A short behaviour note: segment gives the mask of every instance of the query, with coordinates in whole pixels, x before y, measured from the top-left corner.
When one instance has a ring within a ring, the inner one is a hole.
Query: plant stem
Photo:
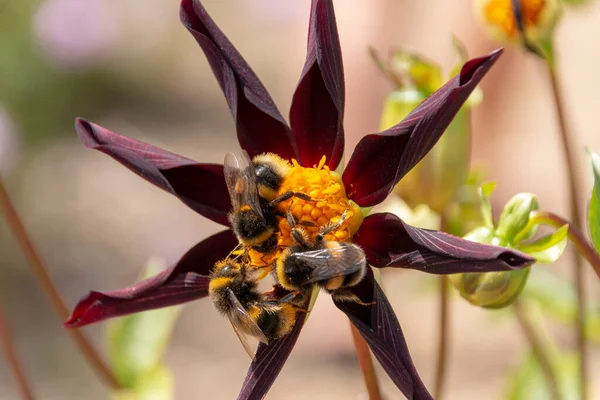
[[[12,337],[2,311],[0,309],[0,344],[4,351],[8,364],[14,375],[18,385],[19,391],[21,394],[21,398],[25,400],[33,400],[34,396],[18,358]]]
[[[358,330],[351,323],[350,325],[353,339],[360,367],[363,375],[370,400],[380,400],[382,399],[376,374],[368,345]]]
[[[573,158],[573,137],[568,128],[566,118],[563,96],[553,57],[547,57],[547,64],[549,77],[559,125],[560,136],[568,174],[568,183],[570,199],[571,221],[575,228],[579,229],[581,225],[581,220],[579,210],[579,190],[575,165]],[[580,362],[579,367],[580,371],[580,385],[581,399],[584,400],[588,399],[586,375],[587,377],[587,357],[585,333],[585,316],[586,302],[582,260],[578,252],[575,253],[574,274],[574,278],[577,294],[577,315],[576,319],[577,339],[577,344]]]
[[[60,319],[64,321],[69,317],[69,311],[53,283],[42,261],[34,247],[13,205],[0,176],[0,211],[2,211],[8,224],[27,259],[32,269],[34,275],[49,297],[51,303]],[[121,387],[99,355],[81,332],[75,329],[67,330],[78,346],[80,351],[97,372],[111,387],[116,389]]]
[[[561,400],[561,396],[555,374],[550,357],[546,351],[543,342],[534,325],[528,317],[527,312],[522,303],[522,300],[518,300],[514,302],[514,309],[517,320],[525,336],[529,343],[534,356],[539,365],[547,384],[550,394],[552,400]]]
[[[447,363],[448,345],[449,340],[448,336],[449,306],[449,297],[448,276],[441,275],[439,281],[440,286],[439,299],[439,321],[438,352],[435,379],[434,394],[434,399],[441,400]]]

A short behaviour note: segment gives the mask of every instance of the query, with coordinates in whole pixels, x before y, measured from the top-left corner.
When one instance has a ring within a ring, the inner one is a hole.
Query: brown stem
[[[360,367],[363,375],[370,400],[380,400],[382,399],[376,374],[368,345],[358,330],[351,323],[350,325],[353,339]]]
[[[449,340],[448,336],[449,306],[448,276],[441,275],[439,280],[440,286],[439,320],[438,353],[435,378],[434,395],[434,399],[441,400],[447,363],[448,345]]]
[[[51,300],[50,301],[59,317],[63,321],[69,317],[69,312],[46,270],[25,229],[12,203],[0,176],[0,211],[2,211],[6,219],[8,224],[27,259],[34,275]],[[117,381],[99,355],[81,332],[74,329],[68,331],[84,356],[102,378],[114,389],[122,387]]]
[[[579,211],[579,191],[575,165],[573,158],[573,135],[570,133],[567,125],[564,101],[558,76],[556,70],[555,63],[550,59],[547,63],[550,81],[556,112],[558,118],[560,135],[568,176],[571,216],[571,220],[575,227],[579,229],[581,225],[581,219]],[[582,261],[579,253],[575,253],[574,274],[574,278],[577,294],[577,315],[576,319],[577,339],[577,344],[580,363],[579,362],[580,390],[582,400],[588,399],[586,375],[587,377],[587,354],[585,334],[585,312],[586,304]]]
[[[0,344],[2,347],[9,366],[14,374],[22,399],[27,400],[33,400],[34,396],[17,355],[13,340],[2,311],[0,309]]]
[[[561,396],[558,385],[557,380],[550,357],[547,353],[545,347],[541,338],[538,334],[534,325],[528,317],[527,312],[523,306],[522,301],[518,300],[514,302],[514,309],[517,320],[525,336],[528,341],[534,356],[540,367],[547,384],[550,394],[552,400],[561,400]]]

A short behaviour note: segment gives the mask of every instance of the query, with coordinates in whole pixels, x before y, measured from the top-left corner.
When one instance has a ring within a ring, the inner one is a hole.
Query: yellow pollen
[[[340,175],[333,171],[325,164],[326,158],[322,157],[318,165],[308,168],[300,166],[296,160],[292,159],[292,166],[281,187],[278,194],[282,194],[290,191],[303,193],[311,197],[311,202],[295,197],[281,203],[278,207],[278,211],[285,214],[289,209],[300,225],[307,233],[312,240],[322,227],[330,223],[338,222],[342,214],[347,211],[345,220],[339,228],[326,235],[326,240],[349,241],[357,230],[363,218],[358,206],[347,198]],[[281,219],[279,225],[280,230],[278,241],[279,246],[289,246],[295,244],[287,219]]]
[[[325,239],[341,242],[350,241],[362,222],[363,216],[359,206],[347,198],[344,186],[340,175],[333,171],[325,164],[327,158],[323,157],[318,164],[311,168],[301,167],[295,159],[291,160],[291,167],[278,192],[278,196],[291,191],[308,195],[312,199],[309,201],[295,197],[280,203],[277,207],[277,211],[284,215],[290,211],[297,221],[297,226],[302,228],[308,235],[310,240],[314,239],[317,233],[325,226],[329,224],[339,222],[341,215],[346,212],[345,220],[339,228],[327,234]],[[279,218],[278,246],[282,249],[297,243],[291,235],[291,230],[286,218]],[[281,250],[269,256],[251,250],[249,253],[252,263],[257,266],[270,264],[278,257]]]
[[[511,0],[489,0],[483,9],[484,17],[486,21],[501,28],[509,38],[515,38],[519,35],[511,4]],[[540,17],[546,5],[546,0],[520,0],[525,28],[533,27],[537,26],[540,21]]]

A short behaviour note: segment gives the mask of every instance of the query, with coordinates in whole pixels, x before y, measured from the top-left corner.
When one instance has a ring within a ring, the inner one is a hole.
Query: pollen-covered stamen
[[[344,186],[340,175],[330,169],[325,164],[326,160],[324,156],[318,165],[308,168],[300,166],[296,160],[292,160],[292,165],[279,191],[279,195],[291,191],[308,195],[311,200],[294,197],[278,205],[277,210],[282,213],[290,211],[298,223],[308,234],[311,240],[326,225],[339,222],[341,216],[345,211],[347,216],[340,227],[326,235],[326,239],[342,242],[350,240],[362,222],[363,216],[358,206],[347,198]],[[279,223],[279,233],[278,242],[279,246],[289,246],[295,244],[288,222],[282,218]]]
[[[488,23],[496,25],[503,30],[508,38],[517,38],[519,35],[512,7],[511,0],[488,0],[483,9],[484,17]],[[536,27],[540,24],[544,10],[547,5],[547,0],[520,0],[522,12],[523,21],[525,28]]]
[[[297,243],[291,235],[291,228],[285,217],[289,211],[295,219],[296,225],[306,233],[310,241],[314,240],[316,235],[325,227],[339,222],[342,214],[346,212],[345,218],[339,228],[333,230],[325,236],[326,240],[342,242],[350,241],[362,222],[363,216],[359,207],[348,198],[340,175],[333,171],[325,164],[327,158],[323,157],[318,165],[308,168],[300,166],[297,161],[293,159],[277,192],[272,198],[276,198],[289,193],[298,193],[308,196],[310,200],[298,196],[294,196],[277,204],[275,211],[280,215],[277,236],[278,251],[267,255],[254,250],[248,251],[252,265],[259,267],[271,265],[279,257],[281,250]]]

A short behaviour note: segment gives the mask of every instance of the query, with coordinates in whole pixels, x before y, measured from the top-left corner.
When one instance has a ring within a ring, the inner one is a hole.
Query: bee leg
[[[246,250],[247,249],[243,248],[241,244],[238,244],[229,254],[235,256],[234,260],[245,254]]]
[[[352,293],[349,288],[341,288],[334,291],[330,292],[333,298],[338,301],[343,302],[353,302],[363,306],[370,306],[376,304],[375,301],[364,303],[359,297]]]
[[[297,197],[306,201],[314,201],[311,197],[305,194],[300,192],[289,191],[284,193],[276,198],[270,201],[268,204],[270,207],[274,207],[280,203],[289,199],[293,197]]]
[[[295,217],[291,214],[290,209],[293,203],[290,203],[286,217],[289,225],[291,229],[291,234],[295,241],[304,247],[308,247],[310,244],[307,242],[306,235],[302,229],[303,228],[296,228],[296,222]]]
[[[282,303],[289,302],[295,299],[297,296],[302,294],[302,292],[298,291],[293,291],[279,299],[279,302]]]
[[[316,240],[317,244],[319,244],[323,243],[325,235],[337,229],[342,225],[345,220],[347,216],[347,211],[349,210],[346,210],[340,217],[338,222],[334,223],[330,223],[324,226],[316,236]]]
[[[256,275],[255,279],[257,280],[261,280],[263,279],[271,272],[270,265],[263,265],[265,266],[255,267],[258,271],[258,269],[263,270],[258,274]]]

